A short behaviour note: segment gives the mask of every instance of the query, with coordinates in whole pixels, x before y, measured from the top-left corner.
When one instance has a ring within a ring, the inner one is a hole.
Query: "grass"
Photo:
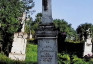
[[[26,62],[37,62],[37,45],[31,44],[27,44],[26,55]]]
[[[33,44],[27,44],[26,53],[26,60],[24,61],[16,61],[12,60],[6,56],[4,54],[0,53],[0,64],[37,64],[37,45]]]

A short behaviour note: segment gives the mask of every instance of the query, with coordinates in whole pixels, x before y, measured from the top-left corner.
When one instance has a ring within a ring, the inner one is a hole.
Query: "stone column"
[[[52,18],[52,11],[51,4],[51,0],[42,0],[42,24],[48,24],[52,23],[53,19]]]
[[[41,23],[37,32],[38,46],[38,64],[57,64],[57,50],[58,52],[57,47],[57,30],[55,30],[55,28],[52,22],[53,21],[52,18],[51,1],[52,0],[42,0],[42,17],[43,15],[42,19],[42,23]]]

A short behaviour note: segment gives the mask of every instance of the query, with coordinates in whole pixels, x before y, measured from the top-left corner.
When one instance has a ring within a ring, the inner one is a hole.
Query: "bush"
[[[70,64],[70,56],[67,54],[58,54],[58,64]]]
[[[72,58],[73,58],[72,63],[77,64],[86,64],[86,61],[85,63],[84,59],[79,58],[75,55],[73,55]]]

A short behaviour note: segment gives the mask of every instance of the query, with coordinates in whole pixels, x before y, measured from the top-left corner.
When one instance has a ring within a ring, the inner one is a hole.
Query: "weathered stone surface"
[[[57,46],[57,31],[55,30],[53,25],[48,26],[50,25],[41,25],[39,28],[39,30],[37,32],[38,46],[38,64],[57,64],[57,51],[58,53]]]
[[[42,24],[46,24],[46,25],[53,22],[52,15],[51,0],[42,0],[42,15],[43,13],[42,18]]]
[[[51,4],[51,0],[42,0],[42,21],[40,25],[36,35],[37,35],[38,43],[38,64],[57,64],[57,30],[55,30],[55,28],[52,21],[53,21],[52,16]]]
[[[22,18],[22,23],[21,21],[22,27],[21,32],[25,32],[25,24],[26,16],[26,12],[24,12]]]
[[[9,53],[9,58],[16,60],[21,60],[21,61],[25,60],[25,54],[27,41],[27,39],[26,41],[27,35],[21,32],[19,33],[15,33],[14,36],[14,40],[12,46],[11,53]]]
[[[21,54],[13,53],[9,53],[9,58],[14,59],[12,60],[17,60],[24,61],[26,57],[26,54]]]
[[[57,64],[57,42],[56,37],[53,37],[43,38],[44,37],[38,39],[38,62],[39,60],[38,64]]]

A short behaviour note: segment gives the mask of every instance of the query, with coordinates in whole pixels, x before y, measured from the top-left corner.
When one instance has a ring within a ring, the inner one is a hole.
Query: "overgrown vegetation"
[[[33,44],[27,44],[26,55],[26,60],[24,61],[16,61],[12,60],[6,56],[4,54],[0,53],[0,64],[37,64],[37,45]]]
[[[4,55],[2,54],[0,54],[0,64],[37,64],[37,45],[33,44],[28,44],[27,46],[26,57],[26,61],[15,61],[10,59]],[[65,53],[58,53],[58,64],[93,64],[93,59],[85,60],[87,59],[77,57],[77,55],[73,54],[74,55],[70,55],[64,52]]]
[[[13,36],[15,32],[20,32],[22,27],[22,20],[23,12],[25,12],[29,10],[29,6],[30,8],[30,10],[33,6],[32,5],[30,6],[29,3],[34,3],[33,2],[33,0],[29,0],[31,1],[28,3],[28,0],[20,1],[22,0],[0,0],[0,50],[3,52],[8,56],[9,52],[11,52],[11,49],[13,40]]]

